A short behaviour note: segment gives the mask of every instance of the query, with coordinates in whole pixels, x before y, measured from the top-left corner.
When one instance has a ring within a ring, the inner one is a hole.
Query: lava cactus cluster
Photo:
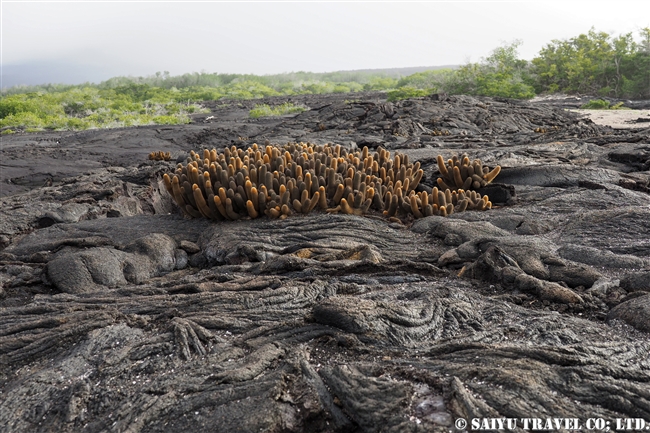
[[[499,171],[499,166],[491,171],[477,160],[470,164],[467,156],[445,162],[438,158],[442,179],[430,193],[423,188],[415,192],[424,174],[419,162],[411,163],[407,155],[398,153],[391,157],[390,152],[381,148],[372,154],[366,146],[360,151],[350,152],[338,145],[317,145],[301,143],[281,146],[272,145],[260,146],[255,144],[247,149],[226,148],[220,153],[215,150],[204,150],[202,155],[191,151],[186,164],[179,164],[173,175],[164,174],[165,187],[184,213],[192,217],[204,217],[219,221],[266,215],[271,218],[284,218],[294,213],[308,213],[317,208],[329,212],[362,215],[372,209],[381,212],[388,217],[397,217],[409,214],[417,218],[433,215],[445,216],[470,209],[483,210],[492,208],[489,199],[472,190],[492,181]]]
[[[169,161],[171,158],[171,152],[156,151],[155,152],[151,152],[148,156],[149,160],[162,161]]]
[[[454,156],[445,163],[444,158],[438,154],[437,161],[441,177],[438,178],[437,183],[442,190],[460,190],[479,189],[484,187],[491,182],[500,173],[501,167],[497,166],[492,170],[488,167],[483,165],[479,159],[477,159],[470,163],[470,159],[466,154],[460,157]]]

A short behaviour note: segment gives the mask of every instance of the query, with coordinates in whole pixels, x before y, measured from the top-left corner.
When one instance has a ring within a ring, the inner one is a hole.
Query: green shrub
[[[485,73],[477,77],[477,89],[476,94],[481,96],[500,97],[518,99],[529,99],[535,96],[533,87],[526,84],[520,80],[510,75],[495,73]]]
[[[397,83],[396,87],[412,87],[422,89],[438,89],[445,86],[445,84],[454,73],[454,71],[450,69],[441,69],[437,70],[432,70],[420,72],[401,78]]]
[[[5,96],[0,101],[0,127],[28,131],[57,130],[82,130],[92,128],[118,127],[151,124],[175,124],[191,122],[187,114],[210,111],[192,101],[191,95],[196,89],[186,90],[153,88],[147,85],[129,85],[113,89],[101,89],[89,87],[79,87],[52,93],[35,92]]]
[[[26,112],[20,112],[15,114],[11,114],[0,120],[0,127],[13,127],[17,129],[36,128],[40,128],[44,127],[45,123],[43,119],[34,113]]]
[[[223,97],[234,99],[254,99],[272,96],[276,96],[281,95],[273,89],[258,82],[247,80],[246,81],[234,82],[220,88]]]
[[[596,99],[588,102],[589,103],[584,104],[580,107],[581,109],[604,110],[629,110],[630,108],[624,106],[622,101],[612,105],[607,101],[600,99]]]
[[[285,103],[274,107],[271,107],[266,104],[257,105],[248,113],[251,118],[267,117],[272,116],[279,116],[306,111],[306,108],[289,103]]]
[[[350,87],[347,86],[342,84],[338,84],[333,87],[332,90],[333,93],[350,93],[351,91]]]
[[[378,91],[392,89],[397,86],[397,80],[389,77],[374,77],[369,80],[369,82],[363,86],[364,90],[369,91]]]
[[[330,83],[319,82],[314,83],[303,83],[298,93],[307,94],[321,94],[332,93],[334,85]]]
[[[611,104],[607,101],[600,99],[594,99],[596,100],[592,100],[587,103],[582,105],[580,108],[585,109],[597,109],[595,110],[604,109],[609,109]]]
[[[613,105],[610,105],[609,109],[614,110],[631,110],[631,108],[623,106],[624,103],[623,102],[619,102]]]
[[[34,101],[30,100],[25,97],[27,95],[13,95],[11,96],[5,97],[0,100],[0,119],[3,119],[11,115],[16,115],[21,113],[37,111],[39,109],[38,104]]]
[[[396,101],[411,98],[427,96],[433,92],[431,90],[417,89],[409,86],[405,86],[397,89],[387,91],[387,100],[393,102],[391,101]]]

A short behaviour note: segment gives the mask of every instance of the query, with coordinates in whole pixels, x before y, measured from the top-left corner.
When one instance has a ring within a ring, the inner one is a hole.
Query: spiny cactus
[[[554,126],[549,127],[551,128],[538,127],[534,129],[534,132],[538,133],[542,133],[542,134],[546,133],[550,131],[556,131],[560,129],[558,126],[554,125]]]
[[[468,190],[472,189],[475,190],[484,187],[491,182],[499,174],[501,167],[497,166],[491,170],[489,167],[483,165],[479,159],[475,159],[471,164],[468,156],[465,154],[460,157],[454,156],[445,162],[442,156],[438,155],[437,160],[440,176],[437,180],[438,186],[443,190]]]
[[[150,161],[151,160],[160,161],[164,160],[165,161],[169,161],[171,158],[171,153],[169,152],[155,151],[156,152],[151,152],[148,157]]]
[[[271,218],[285,218],[293,213],[308,213],[317,208],[329,212],[362,215],[372,208],[389,217],[411,213],[416,218],[432,215],[445,215],[468,209],[484,210],[492,207],[488,198],[473,191],[434,189],[432,193],[414,191],[424,176],[419,162],[411,163],[407,155],[398,153],[391,158],[390,152],[382,148],[371,154],[366,146],[361,151],[349,152],[338,144],[318,146],[306,143],[291,143],[283,146],[267,145],[263,147],[255,144],[247,149],[226,148],[220,153],[215,150],[204,150],[202,155],[192,151],[186,164],[178,164],[174,174],[163,176],[165,187],[187,216],[209,218],[217,221],[238,219],[244,217],[256,218],[265,215]]]
[[[447,136],[451,135],[450,131],[446,129],[442,129],[434,128],[431,133],[431,135],[436,136]]]

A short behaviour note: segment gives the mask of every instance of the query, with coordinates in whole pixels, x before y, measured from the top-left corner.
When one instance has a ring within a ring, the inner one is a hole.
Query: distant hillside
[[[120,76],[120,72],[106,68],[58,60],[56,61],[36,61],[13,65],[2,65],[2,90],[15,86],[32,86],[48,84],[61,84],[76,85],[84,83],[99,83]],[[365,75],[382,75],[398,79],[421,71],[444,69],[457,69],[459,65],[446,65],[444,66],[428,66],[376,69],[369,69],[337,71],[326,73],[302,73],[313,79],[331,79],[336,74],[342,77],[348,76],[354,80],[354,76]],[[280,77],[287,74],[287,80],[293,80],[298,73],[289,73],[285,74],[273,74],[265,76]],[[234,76],[241,74],[230,74]]]
[[[380,75],[382,74],[394,78],[399,78],[414,74],[415,73],[432,70],[449,69],[456,69],[460,67],[460,65],[444,65],[442,66],[429,66],[407,67],[398,68],[376,69],[363,69],[355,70],[335,71],[342,73],[355,73]]]
[[[13,65],[2,65],[2,89],[19,85],[40,85],[49,83],[66,84],[74,85],[89,82],[98,83],[117,75],[117,71],[106,68],[75,63],[58,60],[42,60]]]

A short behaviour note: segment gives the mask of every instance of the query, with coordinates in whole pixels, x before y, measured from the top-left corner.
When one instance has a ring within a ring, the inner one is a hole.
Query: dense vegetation
[[[222,99],[249,99],[281,95],[339,93],[366,91],[387,91],[387,98],[392,101],[440,92],[525,99],[544,93],[576,93],[617,98],[650,99],[650,27],[639,31],[640,40],[636,41],[632,33],[616,36],[593,30],[570,39],[552,41],[530,62],[518,58],[519,41],[499,47],[478,63],[469,63],[456,69],[443,69],[421,72],[403,77],[361,71],[357,72],[312,73],[302,72],[262,76],[253,75],[196,73],[173,76],[166,72],[146,77],[115,77],[99,84],[26,86],[3,89],[0,105],[0,130],[5,134],[17,131],[37,131],[45,129],[80,129],[155,124],[189,123],[189,114],[202,111],[201,102]],[[299,111],[300,107],[274,107],[260,105],[251,111],[251,118]]]
[[[148,124],[176,124],[189,122],[189,114],[203,110],[199,105],[193,102],[191,98],[183,97],[183,91],[172,92],[144,85],[131,84],[113,89],[100,89],[88,86],[81,86],[61,91],[33,92],[4,96],[0,102],[0,125],[3,133],[13,133],[13,128],[29,131],[39,131],[45,129],[65,130],[128,126]]]
[[[292,104],[293,103],[286,103],[282,104],[272,107],[267,104],[259,104],[255,106],[251,111],[250,109],[249,115],[251,118],[255,118],[271,116],[280,116],[288,114],[298,113],[302,112],[306,110],[306,108]]]
[[[579,108],[585,109],[598,110],[628,110],[631,108],[624,107],[624,103],[620,102],[612,104],[608,101],[600,99],[594,99],[583,105]]]
[[[531,69],[534,79],[532,83],[536,92],[555,92],[578,93],[623,98],[650,99],[650,27],[640,31],[641,40],[637,43],[631,33],[614,37],[606,33],[593,30],[568,40],[553,41],[541,50],[538,56],[532,60]]]

